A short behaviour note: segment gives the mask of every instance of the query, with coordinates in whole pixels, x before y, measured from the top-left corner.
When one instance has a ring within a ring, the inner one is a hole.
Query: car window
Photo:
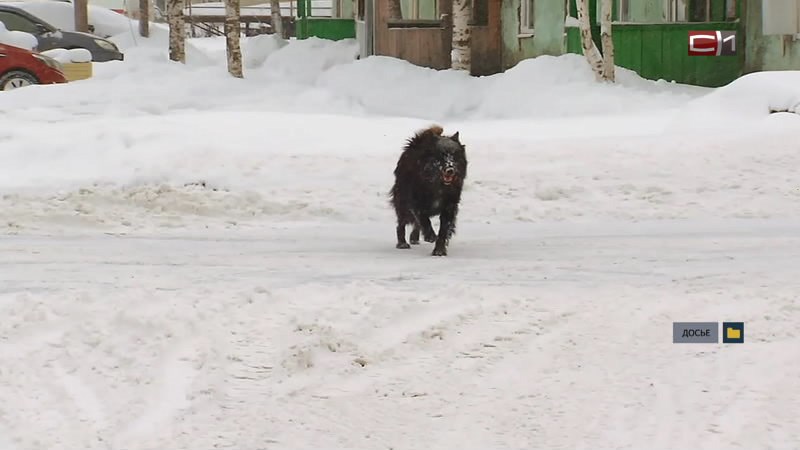
[[[3,22],[6,28],[11,31],[20,31],[35,34],[39,34],[35,23],[20,15],[6,11],[0,11],[0,22]]]

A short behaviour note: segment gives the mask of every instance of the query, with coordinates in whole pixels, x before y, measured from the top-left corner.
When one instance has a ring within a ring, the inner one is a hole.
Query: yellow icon
[[[729,327],[727,328],[726,329],[726,335],[728,339],[740,339],[741,337],[741,330]]]

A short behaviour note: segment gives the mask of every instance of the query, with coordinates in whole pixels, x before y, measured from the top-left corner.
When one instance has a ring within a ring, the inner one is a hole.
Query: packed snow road
[[[408,250],[393,249],[392,225],[271,226],[260,235],[144,236],[7,236],[0,239],[0,321],[1,448],[12,450],[40,448],[182,449],[195,448],[426,448],[586,448],[716,448],[732,446],[786,448],[799,428],[800,406],[789,393],[800,377],[796,324],[800,308],[796,263],[800,258],[800,222],[721,221],[717,222],[569,225],[463,225],[446,259],[429,257],[430,243]],[[672,321],[745,321],[746,345],[677,345],[670,342]]]

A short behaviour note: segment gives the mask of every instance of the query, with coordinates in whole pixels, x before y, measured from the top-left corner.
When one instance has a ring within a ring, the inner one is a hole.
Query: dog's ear
[[[458,143],[461,144],[460,140],[459,139],[459,133],[461,132],[457,132],[451,136],[451,140],[452,139]]]

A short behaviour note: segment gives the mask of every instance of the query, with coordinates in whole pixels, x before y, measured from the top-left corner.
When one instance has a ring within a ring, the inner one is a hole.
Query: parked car
[[[66,83],[67,80],[63,72],[63,66],[53,58],[20,48],[0,43],[0,92],[35,84],[45,84]]]
[[[92,61],[101,62],[116,60],[123,60],[124,56],[113,42],[87,33],[67,31],[60,30],[38,17],[18,7],[0,3],[0,22],[3,22],[8,30],[26,32],[35,36],[38,40],[39,44],[36,50],[43,51],[58,48],[70,49],[79,48],[87,49],[92,55]]]

